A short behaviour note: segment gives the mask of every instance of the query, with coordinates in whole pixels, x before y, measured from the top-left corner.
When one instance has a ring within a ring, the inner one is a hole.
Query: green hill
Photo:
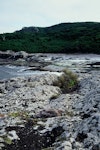
[[[82,22],[80,23],[63,23],[59,24],[49,27],[41,28],[43,27],[25,27],[18,31],[13,32],[15,33],[10,33],[0,34],[0,50],[8,50],[8,49],[16,51],[20,51],[33,52],[31,53],[38,52],[57,53],[96,53],[100,54],[100,23],[94,22]]]

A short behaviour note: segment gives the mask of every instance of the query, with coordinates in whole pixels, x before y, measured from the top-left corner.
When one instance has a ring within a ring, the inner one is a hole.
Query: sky
[[[45,27],[50,26],[61,23],[66,22],[85,22],[87,21],[100,22],[100,0],[0,0],[0,33],[13,32],[17,30],[19,30],[24,27],[34,26],[41,27]]]

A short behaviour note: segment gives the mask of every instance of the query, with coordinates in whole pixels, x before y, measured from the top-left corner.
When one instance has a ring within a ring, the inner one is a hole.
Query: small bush
[[[59,78],[58,76],[58,80],[57,80],[52,84],[55,86],[56,86],[60,87],[63,93],[71,92],[75,90],[76,89],[77,89],[78,84],[78,80],[76,79],[78,79],[77,75],[70,71],[66,69],[62,71],[64,72],[63,73]]]

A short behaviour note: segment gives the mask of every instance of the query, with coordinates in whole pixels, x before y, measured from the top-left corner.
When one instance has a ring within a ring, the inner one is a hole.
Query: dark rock
[[[62,112],[61,110],[51,109],[47,110],[45,110],[39,111],[41,112],[34,117],[38,118],[47,118],[54,117],[61,116]]]
[[[85,134],[82,132],[83,133],[78,133],[76,140],[76,141],[83,142],[86,137],[87,139],[87,134]]]
[[[95,144],[92,148],[92,150],[100,150],[100,142],[99,144]]]
[[[0,58],[5,59],[11,58],[13,56],[11,54],[1,53],[0,54]]]
[[[7,149],[8,150],[41,150],[42,148],[46,148],[52,146],[52,145],[55,141],[57,137],[58,136],[62,134],[62,132],[64,132],[63,128],[60,126],[54,128],[50,131],[48,131],[42,134],[40,134],[38,130],[34,130],[34,126],[32,121],[30,121],[26,124],[25,128],[17,127],[16,130],[17,133],[19,138],[21,139],[19,140],[14,140],[12,144],[8,145],[10,144],[6,144],[4,148],[3,149],[3,150]],[[11,127],[12,129],[16,129],[14,128],[16,127],[12,128],[14,127]],[[9,128],[10,129],[10,126]]]
[[[96,66],[100,66],[100,62],[93,62],[95,63],[88,64],[86,65],[90,65],[92,67]]]
[[[9,59],[13,56],[14,52],[10,50],[6,51],[3,51],[5,52],[0,51],[0,58],[3,59]]]

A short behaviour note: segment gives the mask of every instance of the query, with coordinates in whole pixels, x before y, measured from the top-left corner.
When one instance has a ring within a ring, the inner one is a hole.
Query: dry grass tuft
[[[63,73],[59,78],[58,76],[58,80],[57,80],[52,84],[55,86],[56,86],[60,87],[63,93],[66,93],[71,92],[77,89],[78,85],[78,79],[77,75],[70,71],[66,69],[62,71],[64,72]]]

